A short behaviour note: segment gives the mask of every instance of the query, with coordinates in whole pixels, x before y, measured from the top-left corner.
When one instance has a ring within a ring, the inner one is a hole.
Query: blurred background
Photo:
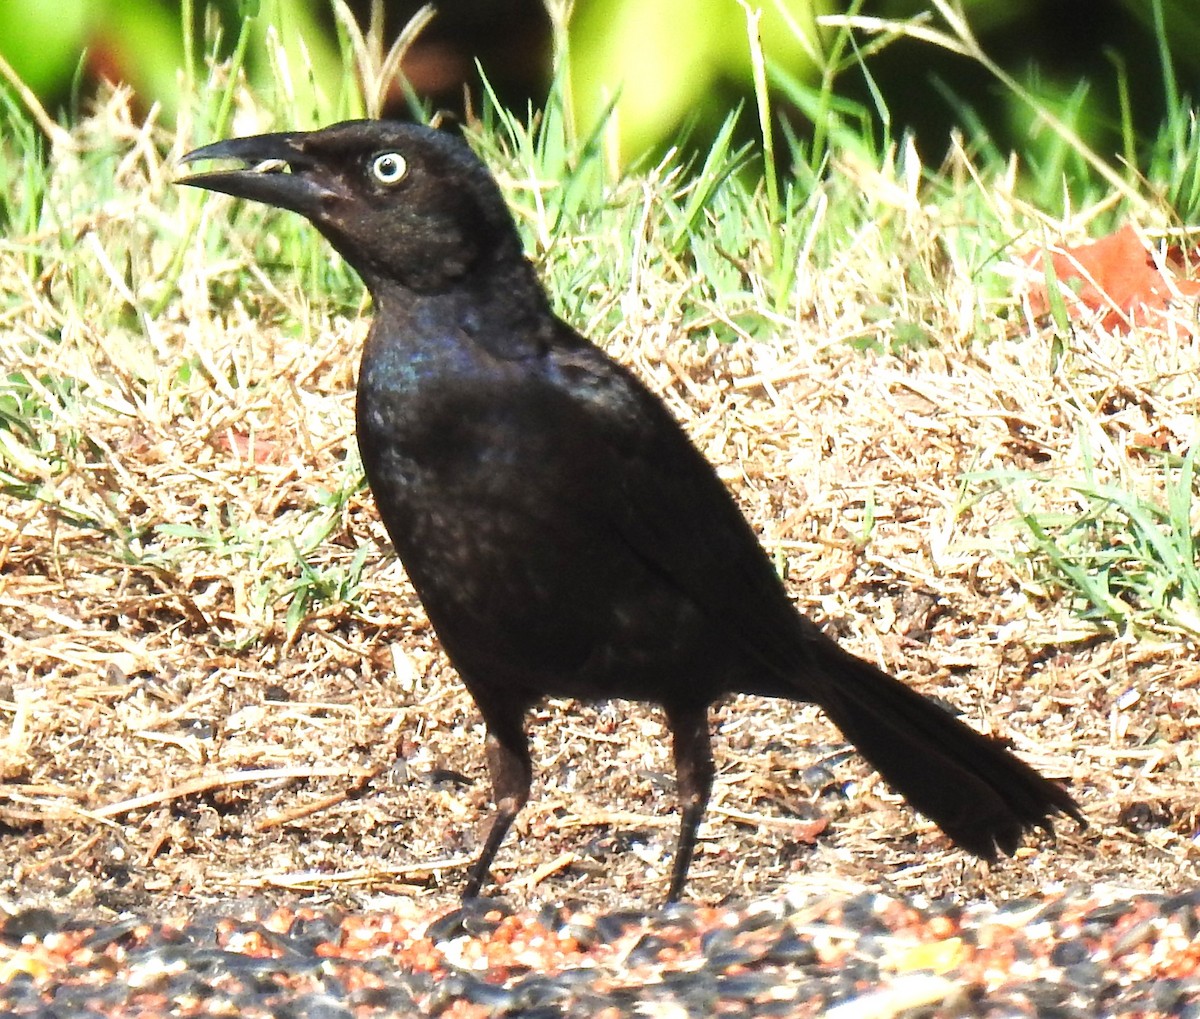
[[[747,138],[757,133],[746,9],[736,0],[576,0],[568,14],[562,0],[444,0],[403,61],[402,71],[413,92],[429,108],[456,112],[479,106],[481,68],[502,104],[519,115],[540,106],[553,78],[556,31],[570,39],[570,104],[580,125],[594,124],[609,100],[618,95],[616,126],[622,161],[659,152],[683,134],[702,150],[737,103],[748,107],[739,128]],[[329,119],[349,72],[332,4],[323,0],[55,0],[1,0],[0,55],[55,117],[83,109],[99,80],[129,83],[141,107],[159,104],[168,120],[178,112],[186,48],[194,62],[230,56],[248,25],[244,68],[255,89],[272,87],[271,61],[286,55],[295,81],[312,90],[311,102],[297,104],[299,118]],[[1172,92],[1162,69],[1172,67],[1181,93],[1200,95],[1200,19],[1191,0],[962,0],[957,4],[984,52],[1106,158],[1126,154],[1130,137],[1151,138],[1166,116]],[[835,30],[817,19],[843,13],[861,18],[918,19],[935,13],[927,0],[755,0],[763,9],[760,30],[779,121],[800,138],[813,131],[802,97],[824,74],[835,74],[834,93],[873,111],[892,139],[911,132],[926,163],[937,163],[955,126],[1003,151],[1028,150],[1035,117],[979,62],[925,40],[858,32],[841,65],[830,67],[828,46]],[[409,0],[379,3],[385,50],[420,5]],[[347,6],[364,28],[370,19],[372,0],[349,0]],[[398,87],[388,99],[387,111],[403,116],[410,102]],[[923,24],[945,27],[935,15]]]

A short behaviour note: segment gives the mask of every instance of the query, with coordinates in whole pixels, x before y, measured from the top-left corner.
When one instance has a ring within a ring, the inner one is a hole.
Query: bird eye
[[[386,185],[392,185],[397,183],[405,176],[408,167],[405,159],[398,152],[386,152],[375,156],[371,165],[371,172],[378,181]]]

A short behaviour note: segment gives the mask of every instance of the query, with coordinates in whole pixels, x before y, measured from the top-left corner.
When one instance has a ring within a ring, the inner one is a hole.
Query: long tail
[[[1067,791],[1015,757],[996,740],[980,734],[898,680],[853,655],[822,634],[814,633],[805,643],[811,672],[797,680],[794,696],[817,702],[849,741],[914,808],[936,823],[953,842],[980,857],[994,862],[998,851],[1011,856],[1026,832],[1034,828],[1051,829],[1051,816],[1062,811],[1086,827],[1086,820]]]

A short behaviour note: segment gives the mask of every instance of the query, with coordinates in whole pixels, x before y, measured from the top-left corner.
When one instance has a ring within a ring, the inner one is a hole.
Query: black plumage
[[[182,182],[290,209],[307,217],[363,277],[376,305],[358,382],[357,433],[365,471],[383,521],[451,661],[483,713],[497,816],[463,894],[478,894],[500,842],[528,796],[532,771],[524,725],[526,710],[545,696],[636,699],[662,704],[672,734],[683,818],[668,898],[680,896],[713,777],[707,708],[726,693],[743,692],[817,703],[893,787],[960,845],[986,860],[1014,850],[1028,829],[1047,826],[1056,811],[1084,820],[1068,792],[903,684],[844,650],[792,606],[772,564],[718,476],[662,404],[638,379],[555,316],[522,246],[499,189],[482,162],[458,139],[417,125],[357,120],[314,132],[277,133],[216,143],[189,153],[184,160],[273,161],[274,170],[241,169],[193,175]]]

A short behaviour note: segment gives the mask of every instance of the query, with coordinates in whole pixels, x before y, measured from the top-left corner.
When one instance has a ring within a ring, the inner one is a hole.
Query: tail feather
[[[1009,752],[998,740],[978,733],[917,692],[822,636],[807,643],[812,653],[810,666],[817,675],[805,675],[798,683],[805,699],[815,700],[845,736],[893,788],[917,810],[936,823],[954,843],[982,858],[994,862],[998,851],[1010,856],[1032,828],[1052,829],[1051,817],[1060,812],[1087,826],[1079,807],[1063,787],[1049,780]]]

